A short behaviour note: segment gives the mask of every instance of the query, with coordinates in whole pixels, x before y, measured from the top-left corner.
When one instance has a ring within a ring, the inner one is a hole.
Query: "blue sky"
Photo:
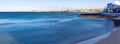
[[[0,11],[10,11],[23,10],[56,10],[69,9],[73,9],[86,8],[103,8],[107,3],[112,2],[114,1],[112,0],[0,0]]]

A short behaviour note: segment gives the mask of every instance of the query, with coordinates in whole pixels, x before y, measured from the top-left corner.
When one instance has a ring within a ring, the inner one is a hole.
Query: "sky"
[[[87,8],[104,8],[105,7],[107,3],[113,2],[113,0],[0,0],[0,11],[12,11],[25,10],[59,10],[70,9],[74,9]]]

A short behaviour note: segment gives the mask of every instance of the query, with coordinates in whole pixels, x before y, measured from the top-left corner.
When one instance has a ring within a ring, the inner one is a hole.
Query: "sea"
[[[111,33],[114,28],[113,22],[109,20],[100,18],[88,18],[80,17],[80,13],[64,12],[0,12],[0,44],[76,44],[78,42],[82,42],[87,41],[91,39],[95,38],[108,33],[109,33],[110,31]],[[89,44],[89,42],[87,43]]]

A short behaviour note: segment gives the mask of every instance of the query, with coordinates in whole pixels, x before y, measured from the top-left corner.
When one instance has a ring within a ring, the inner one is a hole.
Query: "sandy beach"
[[[120,27],[117,28],[107,37],[95,43],[96,44],[120,44]]]

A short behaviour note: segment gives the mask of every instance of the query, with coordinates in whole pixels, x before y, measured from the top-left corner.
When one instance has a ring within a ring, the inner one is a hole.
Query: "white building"
[[[109,12],[114,13],[112,12],[117,13],[119,12],[120,14],[120,1],[116,1],[113,3],[108,3],[106,9],[105,7],[105,12]]]

